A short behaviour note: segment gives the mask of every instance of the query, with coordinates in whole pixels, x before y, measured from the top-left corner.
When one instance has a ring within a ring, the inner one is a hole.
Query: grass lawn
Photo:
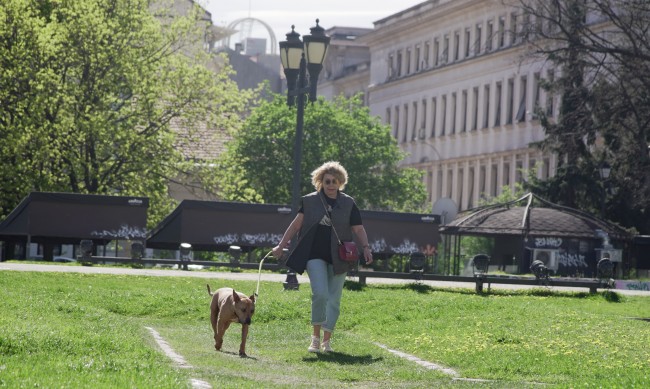
[[[241,327],[234,323],[226,334],[223,352],[215,352],[209,320],[209,298],[205,284],[209,281],[213,290],[226,285],[248,294],[254,293],[256,282],[213,280],[179,277],[125,276],[1,271],[0,276],[0,387],[131,388],[188,388],[193,377],[207,382],[215,388],[363,387],[382,388],[416,388],[433,387],[478,388],[565,387],[650,388],[650,298],[604,292],[597,294],[551,292],[543,289],[523,291],[496,291],[478,296],[472,290],[436,289],[420,284],[363,286],[353,282],[346,283],[342,307],[343,311],[332,344],[335,354],[308,354],[310,297],[309,285],[301,285],[300,291],[283,291],[281,283],[263,282],[247,345],[248,359],[237,356]],[[458,380],[440,371],[431,370],[390,353],[378,344],[457,371],[460,377],[482,381]],[[179,369],[160,350],[146,326],[155,329],[192,367]]]

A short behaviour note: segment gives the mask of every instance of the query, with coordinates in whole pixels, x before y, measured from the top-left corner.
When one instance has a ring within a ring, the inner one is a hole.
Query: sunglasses
[[[324,182],[325,185],[336,184],[339,182],[335,179],[325,179]]]

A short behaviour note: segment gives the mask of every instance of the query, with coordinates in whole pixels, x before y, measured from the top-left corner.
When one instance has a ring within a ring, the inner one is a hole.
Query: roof
[[[599,233],[605,232],[613,239],[629,239],[630,235],[623,229],[611,223],[594,217],[578,210],[551,203],[529,192],[521,198],[510,202],[482,207],[474,210],[470,210],[468,214],[458,217],[452,222],[440,229],[443,234],[475,235],[506,235],[549,236],[588,239],[600,239]]]
[[[143,239],[146,235],[147,212],[149,201],[147,197],[98,195],[72,193],[32,192],[22,200],[0,225],[0,240],[28,240],[39,243],[48,241],[52,242],[77,244],[82,239],[100,239],[104,240],[123,239]]]

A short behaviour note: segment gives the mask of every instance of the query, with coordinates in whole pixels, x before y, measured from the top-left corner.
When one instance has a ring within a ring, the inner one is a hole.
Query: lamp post
[[[297,105],[296,131],[294,145],[292,192],[292,211],[295,215],[298,210],[300,192],[302,148],[305,102],[305,95],[309,93],[309,100],[313,103],[316,99],[318,77],[323,67],[323,63],[331,37],[326,36],[323,28],[318,25],[320,20],[316,19],[316,26],[309,29],[312,34],[304,36],[301,41],[299,33],[295,32],[295,26],[292,25],[292,31],[286,34],[286,41],[279,42],[281,61],[287,81],[287,105],[291,107]]]
[[[602,188],[603,188],[602,192],[601,201],[601,219],[604,219],[605,215],[605,208],[607,193],[607,181],[609,177],[611,172],[611,168],[609,164],[604,160],[599,167],[599,172],[602,183]]]

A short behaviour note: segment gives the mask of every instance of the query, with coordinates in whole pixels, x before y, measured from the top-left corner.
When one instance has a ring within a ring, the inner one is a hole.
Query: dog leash
[[[264,256],[260,262],[259,266],[257,286],[255,294],[256,301],[259,294],[259,288],[261,279],[261,275],[262,267],[264,261],[268,256],[272,254],[272,250],[271,250]]]

